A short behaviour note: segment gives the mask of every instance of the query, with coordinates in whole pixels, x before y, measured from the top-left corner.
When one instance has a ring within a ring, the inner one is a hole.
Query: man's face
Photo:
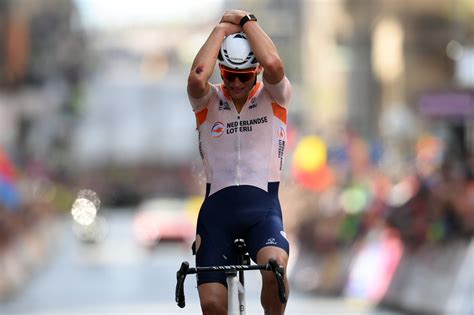
[[[236,100],[246,99],[249,93],[253,87],[255,83],[256,77],[260,71],[259,67],[249,69],[241,70],[237,70],[229,69],[225,67],[221,66],[220,68],[221,72],[221,76],[227,90],[232,98]]]

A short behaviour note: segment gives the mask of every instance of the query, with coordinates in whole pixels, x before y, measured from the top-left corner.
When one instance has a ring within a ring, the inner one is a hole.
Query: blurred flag
[[[293,174],[296,181],[298,183],[304,187],[318,192],[326,189],[334,183],[335,178],[334,173],[331,168],[327,164],[327,148],[325,142],[320,138],[316,136],[306,136],[300,140],[296,147],[293,160]]]
[[[0,204],[6,207],[7,209],[12,210],[16,209],[20,204],[20,196],[15,186],[14,181],[15,183],[16,172],[14,166],[8,158],[5,152],[0,148]]]
[[[16,176],[16,173],[15,168],[2,148],[0,146],[0,177],[1,177],[10,182],[13,182]]]

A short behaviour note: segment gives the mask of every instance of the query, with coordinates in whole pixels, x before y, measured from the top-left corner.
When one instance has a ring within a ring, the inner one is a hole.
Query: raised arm
[[[210,88],[209,79],[213,72],[221,45],[226,35],[242,31],[240,25],[231,24],[231,23],[222,22],[216,25],[206,41],[199,51],[194,60],[188,78],[187,90],[189,95],[194,98],[198,99],[206,95]]]
[[[256,21],[249,21],[241,28],[245,33],[255,55],[257,60],[264,69],[263,76],[266,81],[271,84],[279,83],[284,78],[284,68],[283,63],[279,55],[276,47],[271,39]],[[250,13],[240,10],[231,10],[225,12],[220,22],[227,22],[236,25],[240,25],[241,18]]]

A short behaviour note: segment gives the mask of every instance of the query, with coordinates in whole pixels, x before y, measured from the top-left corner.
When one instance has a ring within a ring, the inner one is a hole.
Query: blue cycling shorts
[[[284,249],[289,255],[289,244],[283,228],[282,214],[278,194],[279,183],[275,182],[268,185],[268,192],[256,187],[244,185],[227,187],[209,196],[210,184],[207,185],[206,197],[200,209],[197,225],[197,233],[201,239],[200,245],[196,252],[196,266],[238,265],[238,254],[235,249],[234,240],[240,238],[245,240],[250,257],[255,263],[258,251],[267,246],[274,246]],[[207,272],[198,274],[198,285],[205,283],[216,282],[226,285],[225,272]]]

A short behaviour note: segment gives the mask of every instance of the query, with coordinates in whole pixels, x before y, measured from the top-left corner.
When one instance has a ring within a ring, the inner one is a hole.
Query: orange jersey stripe
[[[250,92],[248,98],[249,99],[251,99],[254,95],[255,97],[255,95],[259,89],[262,83],[261,82],[257,82],[253,88]]]
[[[222,90],[225,97],[229,100],[231,100],[232,99],[226,88],[224,83],[222,83],[221,86],[221,90]]]
[[[202,123],[204,123],[207,117],[208,111],[207,107],[206,109],[205,107],[204,109],[196,113],[195,112],[197,126],[199,127]]]
[[[285,125],[287,122],[287,109],[277,103],[274,102],[271,104],[272,106],[274,116],[281,120]]]

